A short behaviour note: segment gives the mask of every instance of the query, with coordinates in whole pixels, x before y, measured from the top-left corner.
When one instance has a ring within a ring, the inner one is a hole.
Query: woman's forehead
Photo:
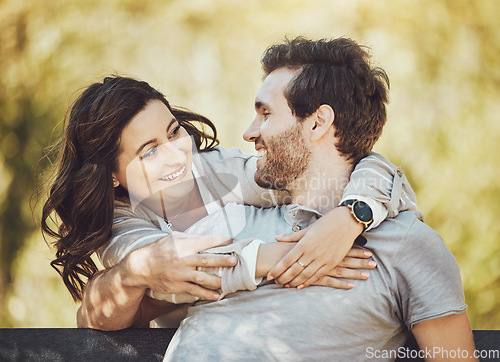
[[[149,102],[139,113],[135,115],[123,130],[121,140],[123,146],[139,147],[144,143],[157,137],[159,133],[164,134],[167,128],[174,119],[174,117],[164,103],[158,100],[154,100]]]

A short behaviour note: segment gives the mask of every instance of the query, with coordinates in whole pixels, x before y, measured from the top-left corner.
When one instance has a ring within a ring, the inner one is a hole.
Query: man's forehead
[[[268,105],[274,97],[278,97],[283,96],[283,93],[290,81],[296,74],[297,70],[293,70],[285,67],[279,68],[270,73],[265,79],[258,92],[255,100],[255,104],[256,108],[263,106]]]

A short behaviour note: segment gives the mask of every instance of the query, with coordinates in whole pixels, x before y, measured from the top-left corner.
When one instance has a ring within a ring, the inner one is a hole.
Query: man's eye
[[[145,159],[154,155],[157,151],[158,146],[154,146],[150,149],[140,157],[142,161],[144,159]]]
[[[265,119],[267,119],[269,117],[270,113],[271,112],[267,112],[267,111],[263,113],[264,120]]]

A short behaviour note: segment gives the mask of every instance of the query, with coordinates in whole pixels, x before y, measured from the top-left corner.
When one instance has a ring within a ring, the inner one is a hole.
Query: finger
[[[230,255],[206,254],[195,254],[183,258],[187,265],[194,267],[233,267],[237,262],[237,257]]]
[[[295,283],[291,283],[300,273],[306,272],[309,278],[314,273],[311,268],[307,271],[305,270],[308,269],[310,262],[305,262],[301,260],[305,267],[297,262],[293,263],[291,267],[286,270],[283,274],[279,276],[276,280],[279,284],[283,284],[288,287],[292,286],[294,287],[299,285]],[[307,277],[303,280],[308,279]],[[310,267],[313,268],[315,267],[313,266]],[[316,271],[316,269],[313,270]]]
[[[199,234],[189,233],[174,231],[170,234],[175,238],[173,239],[183,239],[196,238],[202,236]]]
[[[323,277],[328,276],[328,272],[330,271],[329,267],[327,265],[323,265],[316,273],[307,280],[296,287],[299,289],[301,289],[308,286],[313,285]]]
[[[287,270],[293,266],[296,262],[303,254],[301,248],[298,244],[284,256],[269,272],[267,276],[267,280],[275,279],[281,277]],[[296,272],[293,276],[297,275]]]
[[[358,269],[374,269],[377,265],[375,261],[368,259],[353,258],[349,257],[345,257],[339,264],[339,266],[347,268]]]
[[[221,279],[218,275],[210,274],[210,270],[204,271],[193,270],[188,276],[188,281],[193,283],[204,287],[208,289],[215,290],[221,288]],[[219,268],[214,268],[213,271],[216,272]]]
[[[350,282],[343,280],[327,276],[325,276],[313,284],[313,285],[330,287],[338,289],[350,289],[354,288],[354,284]]]
[[[205,235],[201,236],[198,236],[195,241],[201,245],[199,245],[200,249],[198,251],[206,250],[207,249],[213,247],[225,245],[228,245],[232,243],[232,238],[226,236],[212,235]]]
[[[365,271],[360,270],[341,267],[336,267],[334,271],[330,274],[330,276],[340,278],[356,280],[365,280],[369,278],[369,273]]]
[[[198,236],[194,238],[188,239],[176,240],[176,246],[179,257],[183,257],[187,255],[196,253],[216,246],[223,245],[227,245],[231,243],[233,239],[223,236],[206,235],[202,236]]]
[[[191,283],[185,282],[187,283],[183,283],[182,293],[187,293],[205,300],[218,300],[220,296],[220,293],[216,292],[216,291],[201,287],[201,286]]]
[[[302,238],[306,233],[308,228],[299,231],[284,235],[276,235],[275,238],[278,242],[296,242],[302,239]]]
[[[351,248],[347,254],[346,256],[350,257],[361,258],[369,258],[374,255],[373,254],[372,252],[364,249],[358,248]]]
[[[303,284],[304,283],[318,273],[322,266],[320,262],[314,262],[313,260],[313,262],[309,264],[306,268],[302,268],[302,269],[293,279],[288,282],[285,286],[296,287]],[[320,275],[315,279],[319,279],[319,278],[324,275]]]
[[[314,285],[317,281],[326,276],[340,278],[356,280],[365,280],[369,278],[369,273],[365,271],[358,269],[354,269],[338,266],[331,271],[329,271],[326,265],[321,268],[308,280],[297,287],[299,290],[310,285]]]

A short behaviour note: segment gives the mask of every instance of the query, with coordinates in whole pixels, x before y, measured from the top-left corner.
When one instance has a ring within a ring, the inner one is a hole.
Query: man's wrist
[[[144,256],[141,248],[133,251],[125,257],[124,257],[122,261],[115,266],[119,275],[119,279],[121,283],[124,287],[133,288],[140,290],[144,293],[149,286],[147,279],[147,277],[144,272],[148,269],[142,266],[143,264]]]

